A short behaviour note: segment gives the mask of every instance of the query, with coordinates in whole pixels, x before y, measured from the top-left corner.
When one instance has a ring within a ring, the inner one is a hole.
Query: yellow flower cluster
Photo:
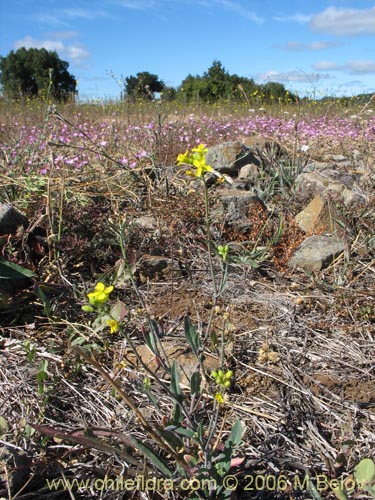
[[[185,153],[178,155],[177,160],[177,165],[181,165],[184,164],[193,166],[196,170],[193,173],[190,169],[186,172],[187,174],[198,178],[202,177],[205,173],[210,172],[213,170],[211,166],[206,164],[206,160],[205,157],[208,150],[204,144],[200,144],[197,148],[192,148],[191,152],[187,151]]]
[[[233,375],[233,371],[229,370],[225,373],[221,369],[217,371],[212,371],[211,375],[214,380],[219,387],[220,390],[216,392],[214,396],[216,401],[220,404],[222,404],[225,402],[224,398],[224,394],[225,390],[229,388],[231,383],[231,379]]]
[[[211,374],[217,385],[222,387],[226,389],[230,387],[230,381],[233,375],[233,370],[228,370],[225,374],[224,371],[220,369],[220,370],[216,371],[212,371],[212,373]]]

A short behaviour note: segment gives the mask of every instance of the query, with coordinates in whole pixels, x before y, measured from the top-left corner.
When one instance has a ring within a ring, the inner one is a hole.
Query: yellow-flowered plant
[[[229,247],[227,243],[226,245],[222,246],[223,245],[218,245],[217,250],[223,261],[224,262],[226,262],[228,255],[229,251]]]
[[[82,306],[82,310],[86,312],[97,312],[98,315],[98,319],[102,318],[103,324],[108,326],[110,330],[110,334],[113,334],[117,332],[119,328],[119,324],[117,320],[113,318],[111,313],[110,308],[107,304],[109,297],[111,293],[114,289],[114,285],[106,286],[103,282],[98,282],[95,287],[94,291],[87,294],[88,299],[89,303]]]
[[[184,164],[193,166],[196,170],[193,173],[190,169],[186,173],[197,178],[203,177],[205,173],[213,171],[212,167],[206,163],[206,154],[208,150],[204,144],[199,144],[196,148],[192,148],[191,152],[187,151],[185,153],[178,155],[177,160],[177,165],[181,165]]]
[[[214,396],[216,401],[220,404],[224,404],[224,392],[229,388],[231,383],[231,379],[233,375],[233,371],[229,370],[225,373],[221,368],[217,371],[212,371],[211,375],[218,387],[218,391],[216,391]]]
[[[110,329],[110,334],[114,334],[115,333],[118,331],[119,326],[118,322],[114,319],[107,319],[106,322]]]
[[[101,282],[98,282],[95,288],[94,292],[88,293],[87,296],[89,300],[89,302],[92,306],[97,307],[107,302],[108,299],[110,294],[113,290],[114,288],[112,285],[107,287]]]

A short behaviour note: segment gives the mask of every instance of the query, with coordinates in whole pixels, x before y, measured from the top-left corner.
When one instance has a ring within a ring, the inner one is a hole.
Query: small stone
[[[291,268],[299,268],[309,272],[317,272],[329,266],[330,263],[340,254],[344,251],[344,245],[342,240],[334,236],[322,235],[315,235],[307,238],[293,255],[287,264]]]
[[[258,177],[259,175],[259,170],[257,165],[255,164],[248,164],[241,167],[241,168],[238,175],[238,179],[253,179]]]
[[[0,235],[12,234],[16,234],[18,228],[21,226],[26,229],[28,225],[28,221],[27,217],[13,207],[12,205],[0,203]]]

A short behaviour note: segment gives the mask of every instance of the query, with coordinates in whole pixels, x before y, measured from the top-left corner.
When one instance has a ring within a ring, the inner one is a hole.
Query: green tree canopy
[[[151,100],[155,98],[155,93],[161,92],[165,89],[165,84],[157,75],[144,71],[136,74],[136,76],[131,75],[125,79],[125,93],[128,97],[133,98],[137,98]]]
[[[4,95],[11,98],[23,98],[27,96],[41,96],[49,90],[51,96],[60,100],[64,100],[72,94],[76,92],[76,80],[68,71],[69,63],[61,60],[55,51],[49,51],[43,48],[40,49],[32,48],[27,49],[22,47],[15,51],[12,50],[6,57],[0,57],[0,82],[2,89]]]
[[[236,99],[245,98],[249,103],[254,97],[257,101],[268,102],[274,98],[279,98],[295,100],[295,96],[286,90],[282,84],[274,82],[269,82],[265,85],[257,85],[254,80],[246,77],[242,77],[235,74],[232,75],[227,72],[220,61],[215,60],[207,71],[201,76],[193,76],[190,74],[183,80],[179,88],[177,96],[184,101],[201,100],[205,102],[212,103],[222,99]]]

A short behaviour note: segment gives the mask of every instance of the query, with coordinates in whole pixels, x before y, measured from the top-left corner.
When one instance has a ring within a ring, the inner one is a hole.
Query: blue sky
[[[365,92],[375,92],[375,1],[355,0],[103,0],[0,0],[0,55],[5,56],[12,50],[23,46],[56,50],[62,59],[69,62],[69,70],[77,79],[81,98],[114,98],[119,96],[122,79],[141,71],[156,73],[167,85],[178,86],[188,74],[201,75],[216,60],[220,60],[228,72],[252,78],[258,83],[278,80],[287,88],[300,94],[319,97],[325,95],[352,95]]]

